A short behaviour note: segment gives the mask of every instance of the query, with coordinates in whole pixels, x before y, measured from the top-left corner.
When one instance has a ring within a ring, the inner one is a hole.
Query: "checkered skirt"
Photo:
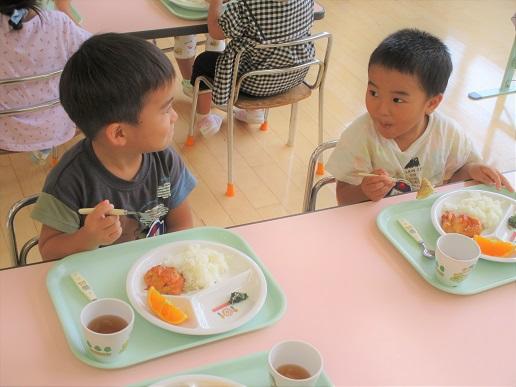
[[[230,95],[231,81],[233,74],[235,58],[238,52],[242,52],[238,75],[254,70],[290,67],[304,63],[312,59],[315,55],[315,50],[312,42],[300,45],[267,49],[255,49],[256,44],[267,44],[287,42],[300,39],[310,35],[310,28],[313,22],[313,0],[290,0],[286,1],[270,0],[236,0],[227,4],[224,11],[219,19],[219,24],[227,37],[232,38],[224,52],[218,59],[216,64],[213,97],[213,102],[220,105],[227,104]],[[252,77],[243,81],[241,90],[248,94],[256,96],[269,96],[283,92],[301,83],[308,70],[304,69],[293,72]]]

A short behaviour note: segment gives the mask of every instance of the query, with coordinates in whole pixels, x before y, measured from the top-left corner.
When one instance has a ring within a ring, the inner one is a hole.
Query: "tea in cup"
[[[463,282],[474,268],[480,256],[481,252],[479,246],[473,239],[461,234],[451,233],[442,235],[438,238],[436,248],[435,262],[436,266],[436,276],[439,281],[445,285],[450,286],[456,286]]]
[[[102,298],[94,301],[86,305],[81,312],[80,317],[81,324],[86,343],[91,353],[98,361],[105,362],[113,362],[127,347],[129,338],[133,328],[134,322],[134,312],[130,305],[121,300],[113,298]]]
[[[311,387],[315,386],[322,371],[323,365],[322,358],[318,350],[307,342],[299,341],[286,341],[276,344],[270,351],[268,357],[268,362],[269,372],[273,382],[273,386],[282,387]]]

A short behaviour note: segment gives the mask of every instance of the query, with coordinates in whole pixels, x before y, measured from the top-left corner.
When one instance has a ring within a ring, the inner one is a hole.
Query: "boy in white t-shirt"
[[[377,201],[386,196],[418,190],[422,177],[426,178],[434,185],[471,178],[483,183],[513,190],[506,178],[497,170],[484,164],[469,139],[456,122],[434,111],[442,100],[452,68],[452,62],[446,45],[436,37],[428,33],[414,29],[403,29],[390,35],[375,49],[370,58],[368,69],[368,84],[366,98],[367,112],[356,119],[344,130],[337,146],[327,164],[327,169],[337,180],[337,200],[339,204],[351,204],[367,200]],[[360,177],[358,173],[371,173],[379,176]]]

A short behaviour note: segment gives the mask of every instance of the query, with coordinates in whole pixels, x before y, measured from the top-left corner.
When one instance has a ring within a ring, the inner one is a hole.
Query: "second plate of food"
[[[244,387],[244,385],[238,383],[228,379],[210,375],[196,374],[186,375],[175,376],[155,383],[148,387]]]
[[[265,301],[267,293],[267,284],[262,270],[249,256],[227,245],[208,241],[194,240],[170,243],[150,251],[138,259],[131,268],[127,276],[126,289],[129,300],[139,314],[154,325],[173,332],[192,335],[205,335],[221,333],[237,328],[252,319],[261,309]]]
[[[514,242],[515,230],[511,225],[509,219],[516,214],[516,200],[498,193],[479,190],[458,190],[444,195],[435,201],[431,209],[432,222],[437,231],[442,235],[451,232],[460,233],[472,237],[478,234],[481,238],[477,240],[483,252],[481,258],[495,262],[512,263],[516,262],[516,246]],[[489,255],[487,251],[493,251]]]

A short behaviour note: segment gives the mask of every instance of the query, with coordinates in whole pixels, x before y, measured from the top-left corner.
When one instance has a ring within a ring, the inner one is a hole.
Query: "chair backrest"
[[[339,140],[330,140],[319,145],[313,152],[309,161],[305,190],[303,206],[303,212],[310,212],[315,211],[317,195],[320,189],[324,186],[336,182],[336,178],[327,176],[320,179],[314,185],[314,180],[317,163],[324,151],[335,148]]]
[[[17,114],[22,113],[26,113],[40,110],[45,109],[51,107],[60,103],[59,98],[49,100],[42,103],[30,105],[23,107],[10,109],[0,110],[0,116],[8,116]],[[29,76],[7,79],[0,79],[0,87],[4,85],[16,84],[48,79],[60,76],[63,70],[56,70],[48,73],[41,74],[37,75]]]
[[[332,35],[328,32],[322,32],[298,40],[287,42],[271,44],[256,45],[254,49],[268,49],[273,48],[299,45],[320,40],[326,40],[324,54],[314,58],[306,62],[292,67],[271,69],[257,70],[251,71],[239,76],[238,71],[233,71],[232,85],[231,90],[230,100],[234,104],[238,98],[240,89],[243,81],[250,77],[263,75],[282,74],[296,72],[303,69],[307,69],[313,66],[318,66],[318,72],[315,81],[311,84],[305,83],[312,89],[323,88],[332,45]],[[243,51],[236,54],[234,68],[238,70]]]
[[[30,249],[38,244],[38,238],[37,236],[24,243],[20,250],[18,250],[18,246],[16,238],[15,225],[15,217],[22,208],[34,204],[37,200],[40,194],[36,194],[22,199],[13,204],[9,210],[7,217],[7,221],[8,241],[12,260],[15,266],[22,266],[26,264],[27,257]]]

